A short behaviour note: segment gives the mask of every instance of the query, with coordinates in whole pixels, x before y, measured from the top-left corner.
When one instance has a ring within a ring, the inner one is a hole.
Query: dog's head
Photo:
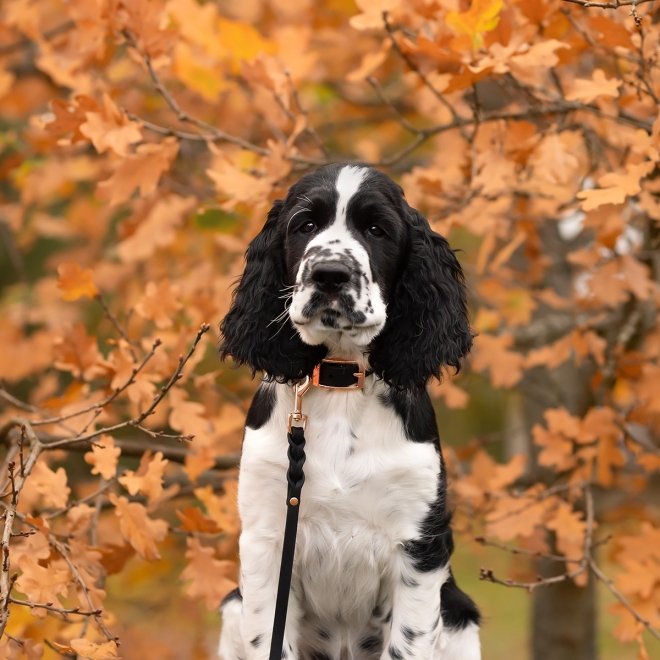
[[[352,359],[368,358],[371,369],[391,385],[401,388],[420,386],[447,365],[458,369],[473,340],[467,317],[463,275],[457,259],[444,238],[433,232],[424,218],[407,204],[400,187],[381,172],[369,167],[349,165],[329,165],[307,175],[291,187],[285,200],[275,202],[263,229],[247,249],[245,270],[234,295],[232,306],[221,327],[223,338],[221,353],[281,381],[295,380],[310,374],[314,366],[327,354]]]

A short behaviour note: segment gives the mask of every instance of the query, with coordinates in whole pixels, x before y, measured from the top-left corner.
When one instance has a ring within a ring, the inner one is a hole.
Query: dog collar
[[[346,390],[357,389],[362,389],[364,386],[366,373],[357,362],[337,359],[324,359],[314,368],[312,376],[312,385],[316,387],[331,389],[342,389]]]

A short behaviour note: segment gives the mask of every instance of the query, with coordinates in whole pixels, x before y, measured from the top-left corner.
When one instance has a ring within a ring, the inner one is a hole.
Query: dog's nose
[[[336,293],[340,291],[344,284],[350,281],[351,275],[349,268],[345,265],[339,262],[334,261],[332,262],[324,262],[314,265],[311,272],[311,278],[316,284],[319,290],[326,293]]]

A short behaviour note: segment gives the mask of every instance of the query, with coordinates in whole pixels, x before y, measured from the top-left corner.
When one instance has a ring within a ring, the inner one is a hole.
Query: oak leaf
[[[22,556],[17,565],[21,573],[16,582],[16,588],[27,596],[29,600],[38,603],[60,603],[59,598],[67,595],[71,582],[71,575],[69,570],[62,561],[52,561],[46,566],[42,566],[33,558],[29,556]]]
[[[118,460],[121,454],[121,449],[115,446],[113,437],[107,435],[102,435],[96,441],[89,452],[85,453],[84,459],[88,464],[92,465],[92,474],[100,475],[104,479],[109,480],[115,476],[117,467]]]
[[[30,487],[36,490],[42,497],[46,505],[61,508],[66,506],[71,490],[67,484],[67,474],[63,467],[59,467],[54,471],[43,461],[39,461],[35,465],[30,476]]]
[[[126,156],[129,152],[129,146],[142,140],[142,132],[140,126],[135,122],[131,120],[119,109],[108,95],[104,94],[102,106],[96,111],[89,111],[85,112],[86,121],[79,126],[80,133],[89,138],[97,151],[101,153],[111,150],[119,156]]]
[[[89,380],[105,372],[103,358],[99,350],[96,337],[88,334],[85,327],[82,323],[76,323],[73,327],[69,328],[63,336],[55,337],[53,354],[55,366],[59,369],[70,372],[74,377]]]
[[[158,500],[163,492],[163,475],[169,461],[163,458],[162,452],[156,452],[152,458],[150,452],[146,452],[141,458],[139,467],[137,471],[126,471],[118,480],[128,491],[132,496],[140,493],[146,496],[150,505]]]
[[[237,533],[239,528],[237,509],[237,482],[226,480],[224,484],[225,493],[221,496],[215,494],[211,486],[207,486],[195,489],[194,494],[204,505],[206,509],[208,517],[214,521],[220,529],[228,533],[233,534]]]
[[[503,0],[472,0],[470,8],[464,12],[452,11],[448,12],[444,22],[458,35],[467,37],[472,50],[478,50],[484,43],[484,35],[497,27],[503,6]],[[453,46],[455,50],[459,50],[464,41],[458,39]]]
[[[127,201],[138,187],[141,196],[145,197],[154,192],[162,175],[169,169],[178,152],[179,144],[177,138],[169,137],[158,143],[149,143],[138,146],[135,152],[123,158],[117,163],[114,173],[107,179],[98,183],[98,192],[100,197],[109,201],[112,206]]]
[[[204,515],[199,508],[188,506],[175,512],[182,524],[182,529],[188,532],[197,533],[216,534],[221,530],[214,521]]]
[[[600,97],[616,97],[618,94],[618,89],[621,85],[621,81],[616,79],[607,79],[602,69],[596,69],[590,79],[576,79],[566,94],[567,101],[580,101],[586,103],[590,103]]]
[[[362,13],[351,17],[349,21],[351,27],[357,30],[379,29],[383,29],[383,12],[391,12],[396,9],[401,5],[401,0],[355,0],[355,3]]]
[[[203,546],[197,538],[188,538],[186,554],[187,564],[181,575],[182,579],[189,582],[186,588],[186,594],[192,598],[203,598],[209,610],[216,610],[222,600],[236,585],[235,579],[236,567],[234,562],[216,559],[212,548]]]
[[[71,639],[69,643],[74,652],[79,656],[91,660],[118,660],[118,648],[116,642],[112,640],[102,643],[96,643],[84,638]]]
[[[95,297],[99,292],[93,280],[93,273],[91,269],[83,269],[78,263],[66,262],[58,265],[58,280],[57,285],[61,292],[61,297],[66,301],[75,301],[82,297]]]
[[[641,180],[653,169],[654,164],[648,161],[638,164],[629,165],[624,173],[607,173],[598,179],[599,188],[584,190],[577,193],[578,198],[584,200],[581,205],[586,212],[605,204],[622,204],[628,196],[638,194],[641,189]]]
[[[181,197],[172,193],[161,197],[144,212],[139,212],[124,223],[123,227],[130,225],[131,231],[123,236],[117,247],[117,251],[120,257],[124,262],[131,263],[151,257],[157,249],[169,246],[175,241],[177,234],[177,229],[184,224],[187,215],[194,207],[196,200],[192,197]]]
[[[115,507],[115,513],[119,519],[121,535],[136,551],[141,557],[147,560],[155,560],[161,558],[156,543],[162,541],[167,534],[168,524],[162,519],[150,519],[144,506],[135,502],[130,502],[127,498],[110,494],[109,499]]]
[[[503,334],[498,336],[488,335],[481,335],[475,343],[472,361],[472,365],[475,370],[489,372],[491,381],[495,387],[512,387],[521,380],[524,358],[521,354],[508,349],[514,344],[512,335]]]
[[[178,287],[172,286],[168,280],[163,280],[157,284],[154,282],[147,282],[144,295],[135,306],[135,310],[144,318],[154,321],[157,328],[162,329],[171,327],[174,323],[173,319],[182,305],[178,298]]]

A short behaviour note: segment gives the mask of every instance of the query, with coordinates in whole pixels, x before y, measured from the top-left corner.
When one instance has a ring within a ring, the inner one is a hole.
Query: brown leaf
[[[78,638],[70,640],[70,646],[80,657],[92,660],[116,660],[119,658],[117,645],[115,641],[110,641],[102,643],[96,643],[84,638]]]
[[[163,458],[162,452],[157,452],[152,458],[149,451],[142,456],[137,472],[130,471],[126,471],[118,480],[128,491],[132,495],[140,493],[146,496],[151,505],[160,498],[163,492],[163,475],[169,461]]]
[[[512,387],[521,380],[524,361],[524,356],[508,349],[513,343],[513,336],[503,334],[498,336],[488,335],[482,335],[477,338],[473,351],[472,366],[476,371],[489,371],[491,381],[495,387]]]
[[[178,151],[179,146],[177,138],[167,138],[160,143],[150,143],[140,145],[133,154],[127,156],[118,162],[114,172],[110,177],[98,184],[98,192],[100,197],[109,201],[112,206],[127,201],[132,195],[136,188],[139,188],[140,195],[145,197],[154,192],[163,173],[169,169]]]
[[[111,150],[119,156],[126,156],[129,152],[129,146],[142,140],[142,132],[140,127],[136,122],[132,121],[119,109],[108,95],[104,94],[102,106],[96,111],[89,111],[85,113],[86,121],[79,126],[80,133],[89,138],[97,151],[101,153]]]
[[[234,562],[216,559],[212,548],[202,546],[198,539],[189,537],[187,541],[186,559],[188,563],[182,573],[181,578],[189,582],[186,588],[186,594],[192,598],[203,598],[209,610],[216,610],[225,595],[236,587],[235,577],[236,567]]]
[[[113,437],[106,435],[102,435],[96,441],[91,450],[84,455],[84,459],[88,464],[92,465],[92,474],[99,475],[108,480],[115,476],[117,467],[118,460],[121,454],[121,449],[115,446]]]
[[[139,503],[131,502],[126,498],[110,494],[109,499],[115,507],[115,513],[119,519],[121,534],[131,545],[142,558],[149,560],[155,560],[160,558],[156,543],[162,541],[166,536],[168,527],[167,523],[163,520],[149,518],[145,507]]]
[[[61,292],[62,298],[67,301],[74,301],[82,297],[95,297],[99,292],[93,280],[93,271],[90,269],[82,269],[78,263],[63,263],[58,266],[58,280],[57,285]]]
[[[71,582],[71,574],[63,561],[52,561],[45,567],[40,565],[34,558],[24,555],[16,565],[22,571],[16,582],[16,588],[27,596],[29,600],[39,603],[60,603],[60,598],[67,595]]]

